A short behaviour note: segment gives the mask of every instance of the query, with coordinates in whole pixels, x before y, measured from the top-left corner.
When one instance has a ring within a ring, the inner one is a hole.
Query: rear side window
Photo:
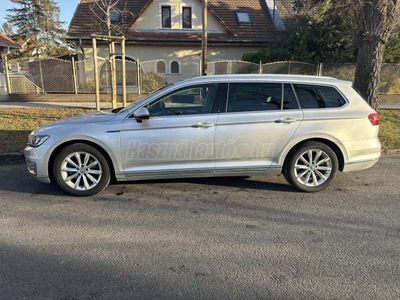
[[[346,101],[343,97],[335,88],[327,86],[306,85],[300,84],[294,84],[293,86],[299,101],[301,108],[306,109],[329,108],[336,107],[340,107],[344,105]]]
[[[291,85],[279,83],[230,83],[229,88],[227,110],[229,112],[265,111],[287,109],[298,109],[298,105]]]

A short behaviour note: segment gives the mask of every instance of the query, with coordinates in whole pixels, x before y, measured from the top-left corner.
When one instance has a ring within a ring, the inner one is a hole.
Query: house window
[[[179,74],[180,72],[180,66],[178,61],[172,61],[171,64],[171,74]]]
[[[191,29],[192,27],[192,11],[191,7],[183,7],[182,10],[182,27],[184,28]]]
[[[237,22],[240,24],[249,24],[253,23],[251,21],[250,15],[248,11],[237,11],[235,12],[236,14]]]
[[[166,73],[166,69],[165,62],[163,61],[158,61],[157,64],[157,73],[161,74],[165,74]]]
[[[161,9],[161,14],[162,28],[171,28],[171,7],[169,6],[162,6]]]

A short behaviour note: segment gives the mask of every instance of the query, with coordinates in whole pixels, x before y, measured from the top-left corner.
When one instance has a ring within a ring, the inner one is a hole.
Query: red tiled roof
[[[270,16],[265,0],[232,0],[228,1],[214,0],[208,0],[209,11],[219,22],[226,31],[226,34],[209,34],[209,42],[216,42],[241,43],[248,44],[267,44],[275,42],[278,34],[279,34]],[[68,34],[69,39],[78,38],[89,38],[91,34],[96,33],[97,34],[104,33],[104,22],[100,21],[91,11],[90,7],[96,8],[95,2],[98,0],[81,0],[79,5],[71,22]],[[197,32],[189,33],[181,31],[173,32],[137,32],[126,30],[126,36],[129,41],[143,41],[156,42],[169,41],[196,42],[201,38]],[[122,27],[129,28],[146,9],[151,4],[152,0],[127,0],[118,2],[118,10],[125,8],[130,13],[123,18],[122,23]],[[250,15],[252,24],[238,24],[235,11],[244,11],[248,11]],[[103,13],[97,8],[97,15],[102,16]]]
[[[18,49],[23,48],[20,45],[15,42],[10,38],[6,35],[0,32],[0,47],[14,48]]]

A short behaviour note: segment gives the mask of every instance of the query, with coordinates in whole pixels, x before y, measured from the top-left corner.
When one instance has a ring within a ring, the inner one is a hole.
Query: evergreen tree
[[[13,28],[11,27],[9,23],[5,22],[1,25],[0,30],[0,31],[10,37],[12,37],[14,34]]]
[[[67,48],[62,46],[65,32],[63,28],[64,22],[60,21],[60,9],[54,0],[10,0],[14,5],[12,8],[7,10],[8,13],[5,17],[16,33],[11,36],[15,39],[25,43],[25,50],[22,54],[23,56],[40,55],[55,55],[65,53]]]

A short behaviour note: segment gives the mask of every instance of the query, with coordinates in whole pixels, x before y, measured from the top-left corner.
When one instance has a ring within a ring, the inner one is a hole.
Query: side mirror
[[[143,120],[146,120],[150,118],[150,114],[147,108],[143,107],[142,107],[135,111],[133,115],[136,120],[138,123],[142,123]]]

